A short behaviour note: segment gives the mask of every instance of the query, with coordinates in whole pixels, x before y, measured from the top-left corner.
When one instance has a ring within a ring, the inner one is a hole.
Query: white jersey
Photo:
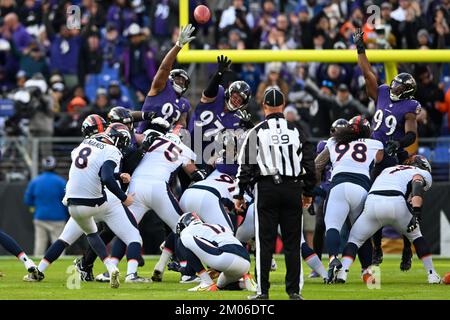
[[[211,243],[215,243],[218,248],[225,245],[233,244],[242,246],[238,239],[235,238],[233,234],[229,229],[224,227],[220,225],[214,224],[201,223],[199,224],[191,224],[186,228],[182,231],[181,236],[182,239],[187,236],[197,237],[198,238],[203,239]]]
[[[233,202],[233,196],[236,194],[237,180],[231,176],[227,174],[222,173],[217,170],[215,170],[205,179],[195,183],[193,186],[202,186],[215,189],[221,194],[221,198],[225,198],[229,199]]]
[[[325,147],[329,150],[330,156],[330,160],[332,164],[332,169],[331,178],[333,178],[336,174],[345,172],[346,173],[351,173],[362,174],[370,178],[370,169],[374,162],[377,152],[384,149],[383,145],[380,141],[371,139],[359,139],[346,144],[337,144],[333,138],[329,138]]]
[[[94,139],[85,139],[79,146],[72,151],[71,156],[72,162],[69,173],[69,179],[66,188],[66,198],[97,199],[103,197],[103,188],[100,177],[100,171],[103,164],[109,160],[116,163],[116,168],[119,168],[122,157],[122,153],[116,147]]]
[[[425,181],[426,185],[424,189],[426,191],[431,187],[432,183],[432,178],[431,174],[427,171],[421,169],[414,166],[404,165],[398,165],[396,166],[390,167],[383,170],[381,174],[377,177],[371,188],[370,192],[375,191],[381,191],[392,190],[399,191],[406,195],[409,182],[411,182],[415,175],[419,175],[423,177]]]
[[[142,178],[169,182],[169,181],[173,172],[177,170],[181,165],[185,165],[192,161],[195,161],[196,156],[192,150],[182,143],[179,137],[174,134],[170,133],[156,139],[135,170],[132,177],[138,178]]]

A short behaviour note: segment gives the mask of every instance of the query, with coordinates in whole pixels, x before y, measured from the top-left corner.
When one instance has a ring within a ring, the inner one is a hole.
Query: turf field
[[[71,267],[73,258],[65,257],[54,263],[47,271],[45,280],[39,283],[28,283],[21,281],[26,272],[19,260],[11,258],[0,258],[0,271],[4,274],[0,279],[0,299],[145,299],[211,299],[215,300],[228,299],[245,299],[250,292],[244,291],[190,292],[185,291],[196,284],[178,284],[179,274],[168,270],[164,275],[164,282],[160,283],[138,284],[127,284],[122,281],[119,289],[111,289],[107,283],[80,283],[80,289],[68,289],[68,287],[77,286],[76,275]],[[429,285],[421,263],[417,258],[414,259],[412,270],[406,273],[400,272],[399,267],[400,258],[396,256],[387,256],[381,266],[381,289],[370,289],[360,280],[358,262],[351,269],[347,283],[342,285],[324,285],[320,279],[310,279],[305,276],[305,285],[302,293],[305,299],[394,299],[398,300],[411,299],[450,299],[450,286],[442,285]],[[277,256],[278,270],[271,273],[271,279],[272,285],[270,293],[271,299],[287,299],[284,289],[284,262],[282,256]],[[144,267],[140,268],[140,275],[150,277],[153,267],[158,258],[153,256],[148,256]],[[436,270],[441,276],[450,270],[450,259],[435,259]],[[101,264],[97,264],[95,275],[104,270]],[[126,264],[122,262],[119,267],[123,274],[126,270]],[[310,270],[306,268],[306,273],[309,274]]]

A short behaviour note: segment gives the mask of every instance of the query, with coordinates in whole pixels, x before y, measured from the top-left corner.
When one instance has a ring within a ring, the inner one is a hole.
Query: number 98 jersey
[[[380,150],[383,150],[383,144],[379,141],[371,139],[359,139],[346,144],[337,144],[333,138],[329,138],[325,147],[329,150],[332,166],[331,179],[337,174],[345,172],[348,173],[353,173],[362,174],[370,178],[370,170],[375,162],[376,153]]]
[[[122,157],[122,153],[116,147],[94,139],[85,139],[78,147],[73,150],[71,154],[72,162],[69,173],[69,179],[66,186],[66,198],[93,199],[103,198],[103,188],[100,177],[100,171],[103,164],[107,161],[113,161],[116,165],[116,170],[119,170]]]
[[[421,108],[419,101],[407,99],[406,100],[392,101],[389,96],[389,86],[385,85],[381,85],[378,89],[378,98],[376,104],[376,111],[373,117],[372,124],[373,133],[372,138],[380,141],[385,145],[388,140],[401,140],[405,134],[404,124],[405,122],[405,114],[409,113],[418,114]]]

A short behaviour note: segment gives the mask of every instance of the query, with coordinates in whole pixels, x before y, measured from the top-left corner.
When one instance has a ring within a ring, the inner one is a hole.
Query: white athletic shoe
[[[110,282],[110,276],[108,272],[109,271],[107,271],[103,273],[98,275],[95,277],[95,281],[100,282]]]
[[[195,287],[188,289],[189,292],[194,292],[211,291],[218,291],[217,285],[215,283],[211,284],[200,283],[200,284]]]
[[[110,287],[113,288],[119,288],[120,284],[119,278],[120,274],[119,270],[120,269],[116,268],[111,272],[110,281]]]
[[[338,283],[345,283],[347,279],[348,271],[348,270],[339,269],[341,270],[337,271],[336,280],[335,282]]]
[[[439,284],[441,283],[441,279],[439,275],[438,274],[434,272],[430,272],[430,274],[428,274],[428,283],[431,284]]]
[[[23,277],[23,281],[28,282],[37,282],[41,281],[45,278],[44,273],[40,272],[36,266],[32,266],[34,267],[30,267],[28,270],[29,273]]]
[[[182,284],[189,283],[200,283],[201,281],[201,279],[197,276],[182,275],[180,280],[179,283],[184,283]]]
[[[239,280],[239,287],[242,289],[244,289],[251,292],[256,292],[257,290],[257,284],[251,275],[252,274],[245,274],[244,277]]]
[[[277,269],[277,264],[274,258],[272,258],[271,267],[270,271],[276,271]]]
[[[138,276],[138,274],[136,273],[131,273],[133,274],[128,274],[125,279],[125,283],[152,283],[152,281],[151,279]]]

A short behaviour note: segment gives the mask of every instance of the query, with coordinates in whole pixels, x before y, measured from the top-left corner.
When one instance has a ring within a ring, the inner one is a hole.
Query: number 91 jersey
[[[388,140],[401,140],[405,134],[404,124],[405,122],[405,114],[409,113],[418,114],[421,109],[420,103],[415,100],[406,100],[392,101],[389,96],[389,86],[385,85],[381,85],[378,89],[378,98],[376,104],[376,111],[373,117],[372,124],[373,131],[372,138],[380,141],[385,145]]]
[[[379,150],[383,150],[383,144],[379,141],[371,139],[359,139],[346,144],[337,144],[333,138],[329,138],[325,147],[329,150],[332,166],[331,179],[338,173],[351,173],[362,174],[370,178],[370,171],[374,164],[376,155]]]
[[[97,199],[103,197],[103,188],[100,177],[100,171],[103,164],[107,161],[113,161],[116,165],[116,170],[120,169],[120,164],[122,157],[122,153],[116,147],[94,139],[85,139],[78,147],[73,150],[71,154],[72,162],[69,173],[69,179],[66,186],[66,198]]]

